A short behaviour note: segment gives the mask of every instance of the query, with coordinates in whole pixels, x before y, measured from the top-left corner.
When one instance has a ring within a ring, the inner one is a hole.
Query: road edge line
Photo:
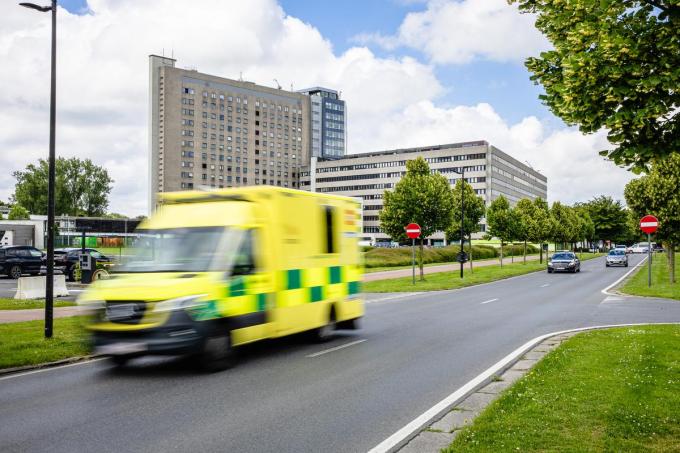
[[[424,429],[468,396],[490,382],[494,376],[505,371],[515,364],[524,354],[548,338],[568,333],[611,328],[656,325],[676,325],[680,324],[676,322],[666,322],[662,323],[635,323],[604,325],[576,328],[553,332],[536,337],[532,339],[513,351],[459,388],[393,434],[379,444],[368,451],[368,453],[394,453],[404,446]]]
[[[44,371],[47,371],[95,362],[105,359],[98,355],[89,355],[87,356],[83,356],[73,357],[52,362],[48,362],[39,364],[8,368],[0,370],[0,381],[12,378],[24,376]]]
[[[632,273],[637,270],[637,268],[642,266],[647,260],[647,256],[645,256],[642,261],[636,265],[613,283],[601,290],[601,293],[610,296],[615,296],[634,297],[634,296],[623,294],[609,292],[610,289],[616,286],[620,283]]]

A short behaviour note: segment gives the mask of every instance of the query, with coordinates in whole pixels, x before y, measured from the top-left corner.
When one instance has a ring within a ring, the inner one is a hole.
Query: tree
[[[680,193],[678,189],[680,185],[680,154],[675,153],[668,158],[653,165],[649,175],[630,181],[626,186],[624,192],[627,204],[637,219],[648,214],[653,215],[659,219],[659,227],[655,235],[665,243],[668,252],[667,257],[670,270],[669,274],[671,283],[675,283],[675,247],[680,241]]]
[[[396,240],[402,242],[406,241],[405,226],[410,223],[417,223],[421,226],[420,247],[420,279],[424,281],[423,262],[423,239],[439,231],[445,231],[451,223],[453,194],[448,182],[444,176],[438,173],[431,173],[429,166],[421,156],[406,163],[406,173],[395,186],[393,191],[386,190],[384,194],[384,206],[380,213],[381,230]]]
[[[534,206],[533,217],[531,236],[531,240],[539,243],[539,254],[540,263],[542,263],[543,253],[543,245],[551,239],[554,227],[554,220],[551,214],[547,201],[537,197],[533,202]]]
[[[536,235],[537,224],[535,226],[536,218],[536,207],[530,199],[525,198],[520,200],[519,200],[514,209],[517,220],[518,227],[516,232],[518,239],[524,242],[524,247],[523,256],[524,264],[526,264],[526,258],[527,242],[532,240]]]
[[[555,243],[556,249],[558,243],[564,246],[573,242],[576,237],[578,237],[579,229],[578,219],[572,208],[556,201],[552,204],[551,212],[554,222],[552,238]]]
[[[595,198],[584,204],[579,204],[575,206],[578,208],[585,208],[594,224],[595,230],[594,237],[599,240],[619,241],[624,242],[626,237],[629,235],[626,210],[619,200],[615,201],[610,197],[606,196],[600,196]]]
[[[539,96],[549,108],[569,125],[578,125],[583,133],[592,133],[605,128],[608,132],[608,139],[617,148],[599,152],[620,165],[632,165],[638,170],[644,169],[657,158],[663,158],[680,149],[680,25],[680,3],[676,0],[584,0],[568,1],[546,0],[508,0],[509,3],[518,3],[521,12],[537,13],[536,26],[553,45],[553,50],[541,53],[540,58],[528,58],[525,64],[532,73],[531,79],[543,86],[546,94]]]
[[[498,238],[501,242],[500,262],[501,268],[503,265],[503,248],[504,242],[511,239],[513,226],[513,218],[510,206],[506,198],[501,195],[499,197],[492,201],[487,211],[487,217],[488,233],[492,236]]]
[[[66,158],[61,157],[56,160],[55,171],[56,175],[55,210],[55,215],[90,216],[102,216],[106,211],[112,180],[105,169],[94,164],[90,159]],[[48,165],[47,161],[40,159],[37,165],[29,164],[24,171],[17,171],[12,174],[17,180],[13,197],[14,202],[20,204],[35,214],[47,214],[47,195]]]
[[[470,246],[470,268],[472,272],[473,261],[471,239],[471,235],[479,231],[479,224],[485,213],[485,203],[483,199],[477,195],[471,185],[458,179],[453,189],[452,204],[452,221],[449,227],[446,231],[446,241],[451,243],[460,239],[461,209],[461,200],[464,200],[464,206],[463,235],[467,236]]]
[[[8,214],[8,220],[30,220],[30,214],[28,210],[22,206],[18,204],[14,204],[14,205],[10,210]]]

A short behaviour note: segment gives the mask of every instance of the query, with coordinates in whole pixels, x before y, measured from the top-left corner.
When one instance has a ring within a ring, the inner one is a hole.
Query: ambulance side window
[[[234,261],[234,265],[232,275],[246,275],[254,273],[256,269],[253,250],[253,230],[249,230],[244,233],[244,236]]]
[[[325,241],[325,253],[336,253],[335,235],[334,226],[335,209],[331,206],[324,206],[324,211]]]

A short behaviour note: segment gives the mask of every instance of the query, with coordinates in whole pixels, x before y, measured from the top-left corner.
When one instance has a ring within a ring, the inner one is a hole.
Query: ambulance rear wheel
[[[222,334],[209,337],[205,340],[202,350],[199,355],[199,364],[202,369],[207,372],[215,372],[224,370],[232,367],[235,363],[235,353],[231,344],[230,334]]]
[[[334,309],[331,309],[329,316],[328,322],[324,325],[317,328],[311,331],[312,339],[316,342],[323,342],[328,341],[333,338],[337,326]]]

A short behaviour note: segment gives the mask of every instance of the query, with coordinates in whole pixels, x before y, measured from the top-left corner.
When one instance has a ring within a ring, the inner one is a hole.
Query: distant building
[[[547,199],[547,178],[529,166],[517,160],[485,141],[469,142],[347,155],[339,159],[312,159],[310,166],[302,169],[300,185],[301,189],[355,197],[363,199],[363,240],[374,242],[389,242],[390,238],[380,231],[379,213],[383,206],[382,202],[384,191],[393,188],[406,171],[406,162],[421,156],[429,163],[431,169],[444,175],[453,187],[460,176],[460,169],[465,167],[465,179],[488,206],[495,199],[502,194],[513,205],[522,198],[538,198]],[[440,245],[444,243],[444,234],[439,232],[427,239],[431,244]],[[483,218],[480,228],[483,233],[486,229],[486,222]]]
[[[346,155],[347,127],[346,102],[340,99],[339,93],[330,89],[317,87],[297,91],[309,96],[311,100],[311,156],[323,158],[337,158]]]
[[[234,80],[175,67],[176,60],[152,54],[149,58],[149,153],[150,209],[155,209],[157,192],[164,192],[195,189],[201,186],[215,188],[265,184],[298,189],[299,167],[309,164],[310,148],[310,97],[305,94],[267,87],[250,82]]]

